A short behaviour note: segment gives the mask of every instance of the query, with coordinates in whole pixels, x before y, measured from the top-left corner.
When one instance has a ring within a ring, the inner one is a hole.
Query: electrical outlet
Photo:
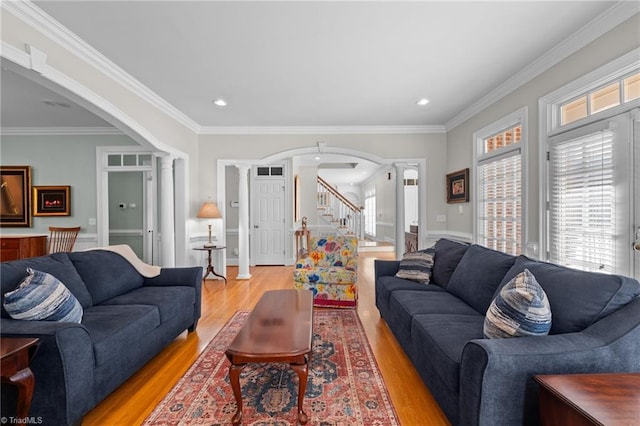
[[[436,222],[446,222],[447,220],[447,216],[443,214],[436,216]]]

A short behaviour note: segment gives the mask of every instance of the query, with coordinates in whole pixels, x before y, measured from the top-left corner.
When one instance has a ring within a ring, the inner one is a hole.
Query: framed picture
[[[33,216],[70,216],[70,186],[33,186]]]
[[[31,188],[31,170],[30,166],[0,166],[0,226],[5,227],[31,227],[30,195]]]
[[[466,169],[451,173],[446,175],[447,197],[447,203],[461,203],[469,201],[469,170],[467,167]]]

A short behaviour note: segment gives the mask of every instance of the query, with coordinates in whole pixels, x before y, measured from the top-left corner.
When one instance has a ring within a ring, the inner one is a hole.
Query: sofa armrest
[[[504,339],[480,339],[469,341],[463,350],[460,375],[460,424],[496,425],[504,424],[538,424],[538,386],[532,379],[533,375],[623,372],[640,372],[640,358],[636,357],[640,350],[640,298],[636,298],[622,308],[580,332],[545,336]]]
[[[95,361],[92,340],[86,328],[82,324],[46,321],[26,321],[2,318],[0,322],[3,337],[35,337],[41,339],[31,362],[30,367],[35,377],[35,385],[30,416],[41,419],[44,424],[72,424],[76,422],[95,405],[93,394]],[[5,402],[16,395],[12,388],[8,387],[3,389],[2,395],[3,415],[5,415]]]
[[[143,286],[188,286],[194,288],[196,297],[194,311],[194,324],[190,327],[190,331],[195,330],[196,325],[201,315],[201,295],[203,271],[203,267],[183,267],[181,268],[162,268],[160,274],[156,277],[144,279]]]
[[[394,276],[398,271],[399,266],[401,261],[395,260],[378,260],[377,258],[374,262],[375,280],[377,281],[379,277],[384,276]]]

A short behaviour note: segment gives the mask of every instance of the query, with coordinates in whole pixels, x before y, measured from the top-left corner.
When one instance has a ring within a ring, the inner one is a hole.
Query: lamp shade
[[[215,219],[222,218],[216,203],[212,202],[204,202],[201,207],[197,215],[197,218]]]

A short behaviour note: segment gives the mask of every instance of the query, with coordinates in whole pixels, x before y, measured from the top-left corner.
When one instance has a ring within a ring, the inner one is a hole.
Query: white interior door
[[[252,192],[254,197],[251,205],[255,206],[252,217],[253,235],[253,264],[260,265],[285,265],[285,259],[285,179],[269,177],[262,179],[255,179]]]

